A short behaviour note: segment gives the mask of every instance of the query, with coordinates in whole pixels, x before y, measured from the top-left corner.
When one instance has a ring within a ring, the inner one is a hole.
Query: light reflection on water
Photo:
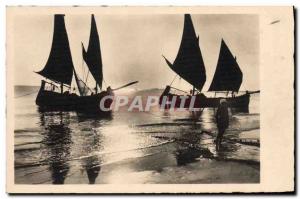
[[[99,118],[88,117],[74,112],[52,112],[44,113],[38,112],[34,102],[35,96],[28,96],[21,100],[15,99],[16,108],[15,155],[15,182],[28,184],[37,183],[69,184],[84,183],[146,183],[168,169],[178,167],[184,170],[186,165],[198,161],[202,158],[213,158],[217,155],[214,148],[213,137],[208,134],[201,134],[202,130],[215,134],[216,126],[214,122],[214,109],[205,109],[196,121],[190,112],[160,112],[154,111],[149,113],[137,112],[133,113],[123,112],[115,112],[110,116]],[[259,129],[259,114],[233,114],[228,134],[236,134],[236,130]],[[219,155],[223,157],[238,158],[242,155],[247,154],[243,158],[254,160],[259,159],[259,148],[246,149],[236,146],[227,152]],[[244,152],[233,152],[235,150]]]

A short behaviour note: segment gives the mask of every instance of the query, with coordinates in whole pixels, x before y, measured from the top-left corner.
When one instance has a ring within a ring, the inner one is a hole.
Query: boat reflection
[[[103,124],[112,120],[112,114],[111,113],[99,115],[95,118],[94,115],[87,114],[77,113],[79,125],[84,126],[85,130],[80,128],[81,132],[80,140],[81,141],[77,140],[79,145],[79,142],[81,146],[80,149],[80,156],[86,157],[82,159],[82,166],[86,171],[89,183],[94,185],[100,173],[102,160],[100,154],[103,150],[103,139],[102,130]],[[87,130],[86,127],[90,127]]]
[[[84,160],[85,165],[84,166],[88,177],[89,183],[90,184],[95,184],[96,179],[98,176],[101,169],[100,163],[99,159],[97,155],[89,157]]]
[[[80,113],[79,111],[77,112],[76,113],[78,120],[78,122],[86,122],[93,121],[100,124],[102,120],[107,121],[112,120],[113,118],[113,113],[111,111],[103,112],[96,112],[98,111],[92,112],[85,112],[81,111]]]
[[[51,179],[53,184],[64,184],[67,176],[79,175],[79,172],[72,173],[74,168],[80,165],[86,172],[89,184],[94,184],[99,176],[102,161],[99,155],[103,149],[103,144],[102,125],[112,119],[112,114],[107,114],[96,117],[94,115],[71,112],[57,112],[39,111],[40,121],[40,126],[44,129],[42,134],[43,138],[42,142],[45,147],[43,151],[43,156],[46,158],[45,161],[49,166],[49,170],[51,173]]]
[[[65,179],[69,171],[70,167],[68,161],[70,157],[70,147],[72,143],[71,136],[71,131],[68,126],[69,122],[69,114],[61,112],[50,112],[46,113],[44,112],[40,112],[40,116],[41,124],[45,129],[44,134],[43,143],[46,147],[46,152],[45,157],[47,157],[46,161],[49,166],[49,170],[51,171],[52,183],[55,184],[64,184]]]

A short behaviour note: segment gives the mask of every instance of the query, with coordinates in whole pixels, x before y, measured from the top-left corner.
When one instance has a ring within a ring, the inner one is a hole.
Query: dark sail
[[[47,62],[43,70],[37,73],[47,78],[57,82],[66,84],[70,85],[72,80],[73,72],[73,65],[68,38],[65,25],[64,19],[64,15],[59,14],[56,14],[54,18],[54,31],[52,45],[50,54]]]
[[[223,39],[222,39],[219,57],[216,69],[209,91],[238,91],[242,82],[243,75],[236,60],[233,56]]]
[[[89,41],[89,45],[87,51],[85,49],[82,43],[82,50],[83,58],[87,65],[89,69],[97,84],[98,84],[101,90],[102,86],[103,74],[102,67],[102,63],[100,47],[99,38],[96,24],[95,20],[94,15],[92,15],[91,28],[90,36]]]
[[[199,45],[199,37],[197,37],[194,29],[191,17],[189,14],[185,14],[183,34],[179,50],[176,59],[172,65],[165,57],[167,63],[173,71],[177,73],[177,74],[188,82],[196,88],[201,91],[202,88],[206,80],[206,73],[204,64],[201,52]]]

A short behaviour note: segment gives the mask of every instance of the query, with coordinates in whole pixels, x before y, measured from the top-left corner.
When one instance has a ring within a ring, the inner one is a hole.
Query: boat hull
[[[159,101],[160,105],[165,107],[163,108],[167,109],[170,108],[173,97],[176,97],[174,101],[174,108],[216,108],[219,106],[221,98],[222,99],[226,99],[227,103],[228,101],[228,106],[242,112],[248,112],[249,110],[250,94],[246,94],[234,97],[226,97],[228,98],[220,97],[207,97],[203,94],[195,95],[194,97],[195,99],[193,103],[192,96],[188,95],[187,96],[181,95],[177,95],[170,93],[167,94],[164,94],[160,96],[160,100]],[[184,102],[183,103],[183,98],[185,98]],[[164,102],[164,98],[165,96],[165,100]]]
[[[108,111],[104,111],[100,109],[100,102],[103,97],[108,96],[113,96],[112,94],[106,91],[103,91],[97,94],[88,96],[79,96],[75,94],[71,94],[67,92],[63,93],[63,94],[51,91],[48,91],[41,88],[38,94],[36,99],[36,103],[39,107],[39,110],[44,111],[76,111],[89,113],[104,112],[110,112]],[[111,105],[113,100],[112,98],[107,98],[104,103],[104,108],[109,109]]]

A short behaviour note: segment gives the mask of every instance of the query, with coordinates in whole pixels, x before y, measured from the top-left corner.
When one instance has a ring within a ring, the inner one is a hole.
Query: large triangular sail
[[[90,34],[89,43],[88,47],[86,51],[82,43],[82,52],[83,58],[87,65],[91,73],[100,89],[102,88],[103,73],[102,68],[102,62],[100,46],[99,37],[95,19],[93,14],[92,16],[91,25],[91,29]]]
[[[222,39],[219,57],[215,73],[212,82],[210,86],[209,91],[238,91],[241,85],[243,77],[243,74],[236,60],[230,51],[223,39]]]
[[[72,78],[73,74],[73,68],[74,68],[70,49],[69,42],[65,26],[64,15],[60,14],[56,14],[54,18],[54,29],[52,45],[51,50],[49,57],[45,66],[42,70],[37,73],[47,78],[56,82],[71,85]]]
[[[201,91],[206,80],[206,74],[205,67],[199,45],[199,37],[197,37],[195,31],[190,14],[185,14],[184,22],[184,26],[182,38],[179,50],[176,59],[172,65],[165,57],[167,63],[173,71],[192,85],[200,91]]]

